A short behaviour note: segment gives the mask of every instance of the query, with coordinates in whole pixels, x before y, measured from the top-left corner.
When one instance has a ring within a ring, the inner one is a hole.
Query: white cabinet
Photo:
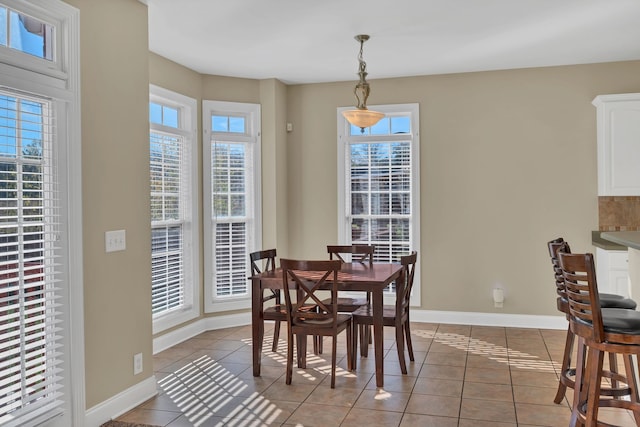
[[[603,95],[597,96],[592,102],[597,108],[597,143],[598,175],[598,196],[640,196],[640,143],[640,93],[627,94]]]
[[[630,286],[628,268],[628,252],[625,250],[620,251],[614,250],[605,250],[600,248],[596,248],[596,271],[598,287],[599,292],[606,293],[617,294],[626,297],[630,297]]]

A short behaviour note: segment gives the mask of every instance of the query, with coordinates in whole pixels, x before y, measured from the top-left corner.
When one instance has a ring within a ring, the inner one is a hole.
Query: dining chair
[[[582,424],[588,427],[606,424],[598,424],[598,413],[600,407],[631,410],[636,424],[640,426],[640,403],[633,355],[640,356],[640,313],[634,310],[610,308],[602,308],[598,291],[593,254],[575,254],[558,251],[558,258],[562,272],[569,311],[570,330],[578,337],[578,356],[572,412],[570,425]],[[624,362],[624,374],[607,371],[603,367],[605,353],[621,356]],[[605,377],[612,383],[608,394],[603,394],[602,384]]]
[[[383,305],[383,326],[395,327],[396,343],[398,357],[402,373],[407,375],[407,370],[404,352],[405,339],[410,361],[414,361],[414,356],[410,328],[410,298],[414,280],[415,267],[417,260],[417,252],[413,251],[408,255],[403,256],[399,259],[404,269],[403,280],[403,286],[396,286],[396,301],[395,305]],[[355,370],[357,360],[358,330],[366,332],[360,336],[361,355],[366,357],[368,353],[369,338],[370,330],[369,326],[373,324],[373,314],[371,304],[356,309],[352,314],[354,325],[353,329],[354,337],[352,341],[354,346],[353,351],[354,357],[353,366]],[[362,325],[367,328],[357,328]]]
[[[280,327],[281,322],[286,322],[287,319],[286,310],[282,302],[281,289],[266,289],[266,295],[263,290],[262,301],[263,306],[262,315],[262,326],[264,330],[264,320],[275,321],[272,349],[273,353],[277,351],[279,339]],[[275,263],[276,253],[276,248],[250,253],[250,258],[252,275],[257,275],[264,271],[273,271],[276,267]],[[270,305],[264,305],[270,301],[274,302]],[[264,263],[264,267],[260,268],[262,263]]]
[[[327,245],[327,251],[329,255],[329,259],[337,259],[343,262],[358,262],[372,266],[375,249],[375,245],[367,245],[356,244],[352,245]],[[370,293],[366,293],[362,297],[338,295],[338,310],[345,312],[352,312],[364,305],[370,303]]]
[[[347,349],[347,361],[348,369],[352,369],[352,319],[350,314],[338,312],[337,299],[338,286],[337,275],[341,268],[341,262],[337,260],[323,260],[317,261],[280,259],[283,277],[283,288],[290,289],[294,284],[295,292],[284,292],[287,317],[288,343],[286,377],[286,384],[292,384],[294,337],[296,338],[297,356],[297,364],[299,368],[306,368],[306,350],[307,336],[332,336],[331,375],[331,388],[335,388],[335,381],[337,350],[337,337],[340,332],[346,331]],[[321,292],[328,289],[333,297],[328,305],[321,297]],[[295,303],[292,298],[292,293],[296,296]]]
[[[571,253],[569,245],[561,236],[548,242],[547,244],[553,268],[556,287],[557,299],[557,309],[569,319],[569,309],[562,269],[560,268],[558,256],[558,252]],[[574,352],[575,336],[569,324],[567,332],[564,351],[557,392],[553,402],[560,404],[565,397],[567,388],[575,389],[575,376],[576,368],[572,366],[572,360]],[[604,293],[599,293],[599,299],[600,307],[605,308],[617,308],[634,310],[637,302],[619,295]],[[617,363],[614,356],[610,354],[609,361],[610,371],[617,372]]]

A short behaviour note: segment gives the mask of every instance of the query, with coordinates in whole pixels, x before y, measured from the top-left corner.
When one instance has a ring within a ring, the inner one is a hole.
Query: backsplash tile
[[[599,231],[640,231],[640,196],[598,196],[599,214]]]

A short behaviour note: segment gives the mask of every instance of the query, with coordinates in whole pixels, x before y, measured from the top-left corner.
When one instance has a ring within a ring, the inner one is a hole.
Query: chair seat
[[[338,297],[337,303],[339,312],[352,312],[357,309],[368,304],[366,297]],[[326,299],[322,301],[326,305],[330,305],[332,300]]]
[[[600,305],[603,308],[614,308],[636,310],[637,304],[634,300],[615,294],[599,293]]]
[[[373,324],[373,308],[369,305],[365,305],[350,313],[356,323],[364,323]],[[389,305],[383,305],[383,322],[387,326],[393,326],[393,322],[395,319],[396,314],[396,310],[395,306]]]
[[[286,310],[285,306],[281,304],[270,306],[263,309],[264,318],[268,320],[286,320]]]
[[[640,335],[640,312],[631,310],[616,308],[607,308],[602,310],[603,325],[605,333],[615,333],[631,335]]]
[[[637,304],[634,300],[622,297],[623,296],[612,294],[599,294],[600,304],[601,308],[625,309],[630,310],[636,310]],[[557,300],[558,301],[557,305],[559,310],[566,313],[568,310],[568,302],[566,298],[559,297]]]
[[[306,319],[302,321],[300,320],[294,320],[294,325],[310,325],[322,327],[330,327],[334,324],[332,319]],[[338,313],[337,318],[337,324],[340,325],[347,322],[351,321],[351,315],[342,313]]]

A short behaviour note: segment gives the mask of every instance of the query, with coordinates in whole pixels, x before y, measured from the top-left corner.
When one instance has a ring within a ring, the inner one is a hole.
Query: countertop
[[[625,246],[631,248],[640,250],[640,231],[614,231],[610,232],[602,232],[600,236],[602,239]]]
[[[601,234],[605,232],[599,231],[592,231],[592,244],[597,247],[605,250],[609,250],[626,251],[628,246],[617,243],[611,242],[613,241],[603,239]]]

